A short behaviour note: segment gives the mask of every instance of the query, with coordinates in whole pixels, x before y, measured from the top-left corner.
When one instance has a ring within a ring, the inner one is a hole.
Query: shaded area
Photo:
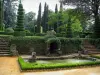
[[[56,51],[58,48],[58,44],[56,42],[52,42],[51,44],[50,42],[50,50],[49,48],[50,54],[52,54],[56,53]]]

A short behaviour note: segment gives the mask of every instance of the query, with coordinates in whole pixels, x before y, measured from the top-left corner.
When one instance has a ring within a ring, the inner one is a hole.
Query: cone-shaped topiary
[[[23,23],[24,25],[24,11],[23,6],[21,2],[21,0],[20,1],[18,9],[18,11],[17,15],[18,13],[17,18],[17,25],[15,29],[15,34],[13,35],[18,36],[24,36],[25,34],[24,27]]]
[[[0,31],[3,31],[4,27],[3,26],[3,4],[2,0],[0,0]]]

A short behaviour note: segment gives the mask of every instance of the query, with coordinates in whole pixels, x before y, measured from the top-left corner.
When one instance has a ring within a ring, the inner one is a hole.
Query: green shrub
[[[16,44],[17,46],[17,50],[18,50],[20,54],[29,54],[30,53],[30,49],[32,46],[37,53],[38,54],[42,54],[43,56],[44,52],[45,48],[46,49],[45,45],[46,47],[44,39],[42,38],[44,37],[34,36],[27,36],[25,37],[14,37],[12,38],[10,43],[12,44]]]
[[[24,24],[23,26],[24,22],[23,24],[24,18],[24,11],[22,3],[20,1],[19,5],[17,15],[18,13],[17,18],[17,25],[15,29],[13,30],[15,31],[14,34],[16,36],[25,36],[26,34],[24,30]]]
[[[100,49],[100,38],[96,39],[91,39],[88,41],[92,42],[90,43],[96,46],[96,48]]]
[[[4,30],[6,31],[4,32],[9,33],[14,33],[14,32],[13,28],[8,28]]]
[[[26,36],[33,36],[34,34],[29,31],[30,30],[25,30],[26,34]]]
[[[35,36],[45,36],[47,34],[45,33],[36,33]]]
[[[92,57],[100,59],[100,55],[89,55]]]
[[[63,33],[56,33],[56,36],[59,37],[66,37],[66,34],[65,33],[61,34]]]
[[[12,44],[16,44],[17,45],[17,49],[19,52],[19,53],[23,54],[21,53],[26,54],[28,54],[30,52],[30,48],[33,47],[34,49],[37,53],[37,54],[42,55],[44,55],[47,48],[47,42],[45,42],[50,40],[50,42],[55,41],[57,42],[58,40],[58,44],[60,40],[60,44],[59,44],[61,47],[62,54],[65,54],[78,52],[78,50],[81,50],[82,40],[80,39],[71,39],[73,38],[69,39],[60,37],[58,38],[59,37],[49,38],[52,36],[48,37],[50,36],[45,37],[39,36],[27,36],[25,37],[14,37],[12,38],[10,43]]]

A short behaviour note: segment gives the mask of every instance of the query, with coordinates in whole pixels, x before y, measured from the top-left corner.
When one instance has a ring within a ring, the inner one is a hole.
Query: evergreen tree
[[[58,25],[59,27],[58,32],[60,33],[61,32],[61,28],[60,28],[63,24],[62,20],[62,16],[63,6],[61,1],[60,5],[60,9],[58,17]]]
[[[48,23],[48,17],[49,11],[48,13],[49,8],[47,4],[46,11],[46,32],[47,32],[49,28]]]
[[[54,31],[57,32],[58,22],[58,21],[54,24]],[[56,16],[58,13],[58,7],[56,3],[55,12]],[[58,20],[58,16],[57,19]]]
[[[21,0],[20,1],[18,9],[18,11],[17,15],[18,13],[17,18],[17,25],[15,29],[15,36],[24,36],[25,35],[24,28],[24,24],[23,26],[24,22],[24,11],[23,6],[21,2]]]
[[[41,4],[40,2],[39,8],[37,21],[37,33],[40,33],[41,31]]]
[[[72,38],[73,36],[72,31],[72,27],[71,23],[72,25],[71,21],[71,17],[68,18],[67,28],[66,37],[68,38]]]
[[[46,27],[47,29],[46,25],[47,21],[46,23],[47,19],[47,4],[45,3],[43,16],[42,17],[42,22],[43,32],[46,32],[47,31]]]
[[[55,11],[56,15],[58,12],[58,7],[56,3]]]
[[[4,29],[3,24],[3,4],[2,0],[0,0],[0,31],[3,31],[3,27]]]

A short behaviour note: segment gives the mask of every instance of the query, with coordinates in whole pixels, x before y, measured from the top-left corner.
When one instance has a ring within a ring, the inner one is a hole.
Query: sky
[[[45,1],[49,6],[49,10],[50,9],[54,11],[55,9],[55,5],[58,4],[58,9],[60,6],[59,0],[22,0],[22,3],[25,10],[25,13],[27,13],[31,11],[35,12],[37,16],[39,7],[40,1],[42,5],[42,11],[43,13]],[[67,6],[67,8],[69,7],[71,6]]]

